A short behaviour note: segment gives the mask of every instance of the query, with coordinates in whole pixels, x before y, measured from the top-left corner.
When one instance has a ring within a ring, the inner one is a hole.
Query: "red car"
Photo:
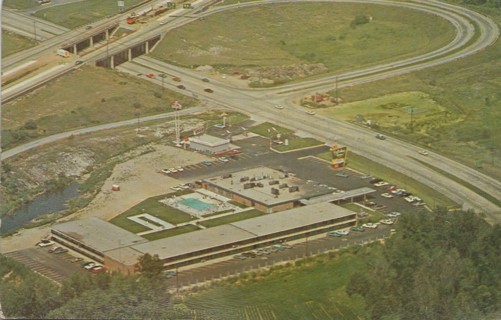
[[[173,77],[172,80],[177,82],[181,82],[181,79],[178,77]]]
[[[149,73],[145,75],[147,76],[147,77],[152,79],[155,78],[155,75],[151,73]]]

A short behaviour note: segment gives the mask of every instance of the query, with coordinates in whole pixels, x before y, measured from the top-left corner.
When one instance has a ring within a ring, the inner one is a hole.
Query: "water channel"
[[[60,192],[42,195],[37,198],[26,206],[17,210],[11,214],[2,216],[0,219],[0,235],[17,230],[25,225],[34,219],[38,218],[46,214],[57,212],[67,209],[67,201],[77,196],[78,196],[78,190],[79,184],[75,182]]]

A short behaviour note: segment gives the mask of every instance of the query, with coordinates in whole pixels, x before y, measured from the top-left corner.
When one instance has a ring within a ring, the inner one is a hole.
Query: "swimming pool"
[[[217,206],[207,203],[195,198],[184,198],[178,201],[178,203],[179,203],[199,211],[206,211],[212,209]]]

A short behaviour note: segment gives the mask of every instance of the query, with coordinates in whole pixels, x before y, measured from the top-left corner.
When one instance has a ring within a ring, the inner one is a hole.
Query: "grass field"
[[[348,167],[358,171],[363,172],[382,179],[392,184],[394,184],[409,191],[418,196],[431,207],[439,206],[443,206],[451,208],[456,208],[457,204],[443,195],[438,193],[433,189],[392,169],[375,162],[352,152],[349,152],[348,157]],[[324,154],[316,155],[320,158],[328,160],[332,158],[329,152]]]
[[[329,72],[346,70],[416,55],[441,47],[453,39],[454,29],[447,21],[418,11],[388,6],[341,3],[309,3],[307,4],[285,4],[245,8],[224,13],[212,15],[203,20],[194,22],[180,28],[164,39],[151,56],[183,66],[202,65],[208,64],[228,73],[251,67],[262,67],[282,65],[323,63]],[[357,16],[364,16],[372,19],[369,23],[352,26]],[[231,33],[227,32],[231,25]]]
[[[100,20],[104,18],[112,16],[118,13],[118,8],[116,0],[86,0],[83,1],[56,6],[40,10],[36,12],[35,16],[54,23],[71,29]],[[143,1],[141,0],[127,0],[125,3],[125,9],[129,8]]]
[[[144,213],[148,214],[175,225],[180,223],[187,222],[194,219],[191,216],[179,210],[166,206],[159,202],[159,200],[164,199],[167,195],[162,195],[147,199],[112,219],[110,222],[115,225],[134,233],[144,232],[150,230],[142,225],[128,219],[128,217]],[[158,236],[158,232],[154,234]]]
[[[350,121],[355,121],[358,115],[362,115],[365,121],[369,120],[380,128],[384,128],[387,130],[396,130],[401,127],[410,132],[411,114],[413,123],[412,127],[415,132],[420,132],[424,134],[432,128],[456,122],[460,120],[457,115],[455,116],[448,112],[427,95],[421,92],[403,92],[343,104],[325,109],[317,109],[318,113],[333,118]]]
[[[212,219],[200,222],[199,224],[203,226],[208,228],[239,221],[248,219],[260,216],[266,214],[258,210],[254,209],[252,210],[251,210],[226,216]]]
[[[23,10],[24,9],[29,9],[35,7],[40,6],[38,3],[33,0],[3,0],[3,5],[8,8]]]
[[[281,152],[294,150],[311,147],[316,146],[323,145],[324,143],[320,141],[313,138],[303,138],[295,136],[288,138],[288,145],[274,145],[273,148],[274,149]]]
[[[268,122],[265,122],[250,128],[249,132],[250,131],[256,134],[260,135],[265,138],[276,140],[283,142],[287,139],[288,141],[288,145],[280,145],[273,143],[272,147],[276,150],[281,152],[294,150],[304,148],[315,146],[324,144],[322,142],[313,138],[304,138],[294,135],[294,131]],[[278,139],[278,135],[281,137]]]
[[[142,236],[147,239],[151,241],[165,238],[170,237],[181,234],[195,231],[200,229],[198,227],[190,224],[184,226],[178,227],[157,232],[144,235]]]
[[[177,100],[186,108],[196,105],[195,100],[168,90],[162,91],[161,87],[137,77],[96,67],[86,67],[75,71],[22,98],[8,103],[2,106],[2,148],[7,149],[32,139],[74,129],[123,120],[173,111],[169,105],[171,101]]]
[[[10,55],[28,48],[34,47],[37,43],[35,40],[24,37],[8,31],[2,30],[2,51],[1,53],[3,58]]]
[[[345,320],[366,319],[368,315],[363,312],[364,303],[360,297],[349,297],[344,290],[346,283],[355,272],[361,272],[365,267],[363,255],[355,255],[350,253],[334,254],[322,256],[296,266],[275,267],[269,272],[246,274],[233,281],[226,281],[219,285],[209,289],[186,297],[183,303],[200,314],[223,320],[236,319],[260,319],[264,320],[285,319],[328,319]],[[371,246],[362,250],[379,250],[378,246]]]

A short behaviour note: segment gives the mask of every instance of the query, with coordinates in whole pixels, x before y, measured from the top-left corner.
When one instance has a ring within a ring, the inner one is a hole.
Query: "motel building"
[[[53,225],[51,229],[52,238],[63,245],[103,264],[107,269],[133,274],[135,265],[140,257],[145,254],[158,255],[166,269],[170,269],[189,265],[287,241],[291,241],[341,228],[349,227],[356,224],[356,213],[332,203],[341,200],[362,197],[376,190],[366,188],[335,194],[328,188],[314,186],[306,181],[269,168],[260,167],[253,169],[211,178],[202,181],[203,188],[237,202],[253,207],[268,214],[257,217],[195,231],[152,241],[95,217]]]

